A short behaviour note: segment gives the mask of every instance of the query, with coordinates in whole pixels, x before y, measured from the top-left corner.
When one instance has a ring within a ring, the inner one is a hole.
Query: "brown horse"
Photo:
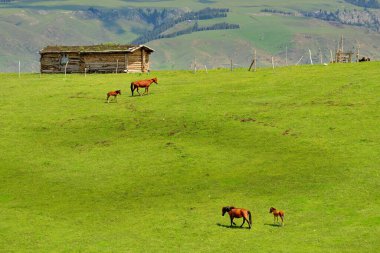
[[[153,82],[157,84],[158,84],[157,78],[154,78],[146,80],[141,80],[132,82],[130,87],[131,89],[132,95],[133,97],[133,95],[135,88],[140,96],[142,95],[139,92],[139,88],[145,88],[145,93],[144,91],[143,96],[146,92],[147,95],[149,91],[149,87]]]
[[[275,209],[277,208],[271,207],[269,211],[269,213],[273,213],[274,219],[274,223],[276,222],[276,218],[278,223],[278,217],[282,218],[281,219],[281,225],[283,225],[284,221],[284,211],[280,210]]]
[[[240,227],[242,227],[247,220],[248,226],[249,224],[249,229],[251,229],[252,221],[251,213],[249,210],[241,208],[236,208],[232,206],[227,206],[222,208],[222,216],[224,216],[224,215],[227,211],[230,217],[231,224],[231,228],[233,224],[236,225],[233,221],[234,218],[243,218],[243,222]]]
[[[121,95],[121,90],[117,90],[115,91],[111,91],[107,93],[107,101],[109,104],[109,100],[110,96],[112,96],[115,98],[112,100],[116,100],[117,103],[117,95]]]

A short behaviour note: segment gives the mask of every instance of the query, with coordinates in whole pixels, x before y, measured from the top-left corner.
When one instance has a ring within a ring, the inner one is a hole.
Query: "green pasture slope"
[[[183,71],[154,72],[150,75],[68,75],[66,79],[61,75],[23,74],[20,79],[16,74],[2,74],[0,89],[0,252],[284,252],[377,252],[380,245],[379,182],[380,133],[379,129],[380,89],[379,63],[286,67],[275,69],[259,69],[256,73],[239,70],[232,72],[221,70],[194,73]],[[253,229],[228,228],[229,218],[221,216],[221,208],[227,204],[250,209],[253,215]],[[148,96],[130,97],[129,81],[158,76],[159,85],[153,85]],[[272,217],[268,212],[271,206],[285,210],[285,227],[274,226]],[[105,103],[105,92],[122,88],[118,103]]]

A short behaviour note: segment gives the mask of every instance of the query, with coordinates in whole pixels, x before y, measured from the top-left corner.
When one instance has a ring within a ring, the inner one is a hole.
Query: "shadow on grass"
[[[155,93],[143,94],[139,95],[135,93],[132,97],[132,95],[128,96],[132,98],[137,98],[146,96],[150,96],[154,94]]]
[[[216,225],[220,227],[222,227],[232,229],[249,229],[249,227],[247,227],[243,226],[245,227],[235,226],[226,225],[218,223]]]
[[[275,227],[282,227],[282,225],[280,224],[266,223],[264,225]]]

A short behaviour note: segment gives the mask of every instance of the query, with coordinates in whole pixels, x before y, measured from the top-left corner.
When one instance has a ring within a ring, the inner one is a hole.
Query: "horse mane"
[[[222,208],[222,210],[228,212],[233,209],[235,209],[235,207],[233,206],[226,206]]]

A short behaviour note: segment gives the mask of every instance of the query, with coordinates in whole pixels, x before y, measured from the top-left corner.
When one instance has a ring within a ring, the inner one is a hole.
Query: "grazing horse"
[[[121,95],[121,90],[117,90],[115,91],[111,91],[107,93],[107,101],[109,104],[109,100],[110,96],[113,96],[114,97],[113,101],[114,100],[116,99],[116,103],[117,101],[117,95]]]
[[[357,61],[362,62],[370,61],[370,58],[368,57],[363,57]]]
[[[277,208],[271,207],[269,211],[269,213],[273,213],[274,219],[274,223],[276,222],[276,218],[278,223],[278,217],[282,218],[281,219],[281,225],[283,225],[284,221],[284,211],[280,210],[275,209]]]
[[[146,92],[147,95],[149,91],[149,87],[153,82],[157,84],[158,84],[157,78],[154,78],[146,80],[141,80],[132,82],[130,87],[131,89],[132,95],[133,97],[133,95],[135,88],[140,96],[142,95],[139,92],[139,88],[145,88],[145,93],[144,91],[143,96]]]
[[[248,226],[249,224],[249,229],[251,229],[252,221],[251,213],[249,210],[241,208],[236,208],[232,206],[227,206],[222,208],[222,216],[224,216],[224,215],[227,211],[230,217],[231,224],[231,228],[233,224],[236,225],[233,221],[234,218],[243,218],[243,222],[240,227],[242,227],[247,220]]]

